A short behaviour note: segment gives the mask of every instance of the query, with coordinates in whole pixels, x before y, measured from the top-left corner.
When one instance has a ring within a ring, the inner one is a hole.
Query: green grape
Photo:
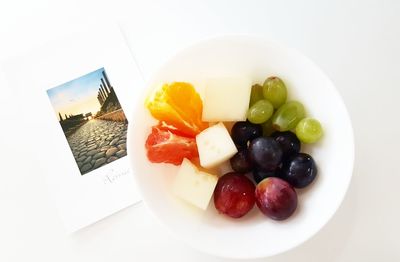
[[[264,99],[263,92],[263,87],[261,85],[257,84],[255,84],[254,86],[253,84],[251,91],[250,102],[249,106],[251,107],[255,103],[260,100],[263,99]]]
[[[276,77],[270,77],[265,80],[265,81],[263,85],[263,96],[269,101],[270,101],[275,109],[279,108],[282,105],[286,102],[287,96],[287,91],[286,87],[284,83],[280,78]]]
[[[274,128],[275,129],[279,131],[287,131],[295,128],[299,121],[305,117],[305,110],[303,106],[300,102],[296,101],[289,101],[281,106],[274,114],[273,118],[272,119],[272,124]]]
[[[266,122],[262,124],[263,136],[269,136],[275,131],[272,126],[272,118],[269,118]]]
[[[265,122],[272,116],[273,112],[273,108],[272,104],[268,101],[264,99],[258,101],[253,105],[249,108],[247,115],[248,120],[252,123],[256,124],[260,124]]]
[[[317,141],[321,138],[323,134],[323,130],[321,125],[319,121],[315,119],[311,118],[304,118],[297,124],[296,129],[296,134],[300,141],[304,143],[313,143]]]

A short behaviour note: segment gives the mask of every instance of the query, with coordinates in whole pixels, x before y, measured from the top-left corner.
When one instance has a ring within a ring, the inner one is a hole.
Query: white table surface
[[[400,69],[400,1],[393,0],[327,1],[222,1],[215,0],[189,1],[100,1],[71,0],[62,2],[46,0],[26,1],[1,1],[0,2],[0,60],[5,60],[13,54],[20,54],[87,23],[94,23],[100,19],[118,21],[146,79],[172,53],[202,38],[223,34],[253,34],[266,36],[298,49],[314,60],[333,80],[347,105],[354,126],[356,149],[354,176],[346,198],[333,219],[312,239],[291,251],[262,261],[400,261],[400,204],[399,138],[400,130],[399,105],[400,93],[399,77]],[[25,125],[32,104],[20,105],[1,75],[0,84],[0,262],[27,261],[114,261],[229,261],[198,252],[175,239],[149,215],[143,204],[126,209],[70,237],[65,236],[55,210],[48,197],[40,166],[36,165],[36,148],[30,146],[29,126]],[[15,106],[26,106],[27,115],[16,116],[12,113]]]

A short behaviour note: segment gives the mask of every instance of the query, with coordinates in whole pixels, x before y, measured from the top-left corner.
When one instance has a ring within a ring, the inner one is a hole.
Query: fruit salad
[[[287,87],[281,78],[272,75],[263,82],[252,85],[252,80],[247,78],[219,78],[209,79],[206,83],[202,99],[192,84],[184,82],[167,83],[156,89],[146,100],[145,106],[159,123],[152,127],[145,143],[148,160],[153,163],[171,164],[179,166],[172,190],[177,197],[198,208],[206,210],[213,198],[214,206],[220,214],[235,218],[243,217],[256,206],[266,217],[275,220],[285,220],[296,211],[298,200],[296,189],[307,187],[313,182],[317,175],[317,166],[311,155],[301,152],[301,145],[318,142],[323,137],[323,130],[319,121],[311,117],[307,117],[303,104],[298,101],[287,101]],[[230,163],[231,172],[220,174],[215,171],[217,166]]]

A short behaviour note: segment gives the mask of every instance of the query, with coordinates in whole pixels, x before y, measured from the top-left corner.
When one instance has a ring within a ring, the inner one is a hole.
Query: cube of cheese
[[[223,123],[219,123],[204,130],[196,136],[196,141],[199,154],[200,165],[205,168],[210,168],[222,163],[230,158],[237,153],[237,149],[229,133]]]
[[[250,79],[244,78],[221,78],[219,79],[211,79],[206,82],[204,89],[202,120],[208,122],[231,121],[245,121],[250,99],[251,89],[252,83]]]
[[[181,165],[173,185],[173,191],[177,196],[190,203],[204,210],[206,209],[208,205],[214,191],[218,178],[217,176],[198,170],[196,166],[192,164],[188,159],[184,159]]]

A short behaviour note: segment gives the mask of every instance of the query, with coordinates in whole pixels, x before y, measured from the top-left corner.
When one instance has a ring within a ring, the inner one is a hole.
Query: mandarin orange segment
[[[146,106],[149,110],[154,118],[158,120],[163,121],[168,125],[172,126],[179,130],[179,132],[187,136],[194,137],[203,130],[207,128],[209,125],[201,120],[203,107],[202,101],[199,95],[191,84],[183,82],[174,82],[169,84],[165,84],[153,92],[147,99],[145,103]]]

